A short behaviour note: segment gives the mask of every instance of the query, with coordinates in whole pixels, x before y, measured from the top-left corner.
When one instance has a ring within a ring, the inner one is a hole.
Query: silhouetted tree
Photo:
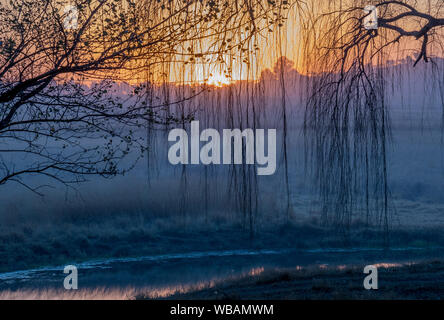
[[[175,121],[187,121],[189,115],[177,118],[163,111],[171,105],[194,97],[198,90],[181,97],[177,101],[145,98],[153,95],[153,86],[141,80],[145,79],[169,81],[167,69],[174,63],[186,64],[198,60],[209,64],[227,51],[242,50],[251,39],[274,23],[279,23],[288,6],[288,1],[269,1],[255,0],[233,1],[109,0],[76,0],[71,2],[54,0],[20,0],[0,3],[0,185],[12,180],[38,191],[22,180],[25,174],[41,174],[64,183],[83,181],[87,175],[113,176],[132,167],[121,168],[122,160],[130,155],[133,162],[144,153],[143,134],[138,134],[137,129],[151,123],[165,124]],[[122,96],[121,81],[129,81],[136,85],[128,86]],[[17,162],[12,158],[25,160]],[[134,149],[141,153],[136,156]]]
[[[425,1],[405,0],[401,1],[346,1],[325,3],[317,0],[318,7],[311,12],[313,16],[303,25],[304,35],[305,56],[307,60],[307,72],[312,74],[310,86],[311,95],[306,109],[305,121],[306,147],[313,161],[316,179],[323,205],[323,222],[336,224],[346,232],[352,222],[352,218],[360,213],[364,213],[368,224],[375,223],[389,229],[390,193],[388,185],[386,152],[390,126],[386,97],[386,83],[387,77],[384,70],[387,61],[399,59],[405,49],[417,52],[412,68],[422,60],[428,62],[433,54],[442,54],[444,25],[442,1]],[[364,22],[366,15],[363,8],[368,5],[374,5],[378,10],[378,29],[365,29]]]

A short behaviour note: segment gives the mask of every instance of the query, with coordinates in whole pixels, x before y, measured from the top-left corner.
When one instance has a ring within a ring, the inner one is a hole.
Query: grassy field
[[[325,228],[309,223],[302,224],[289,222],[284,225],[272,225],[257,232],[252,240],[249,233],[238,225],[226,222],[218,226],[214,224],[208,225],[196,218],[185,227],[179,223],[175,224],[166,219],[141,221],[130,217],[118,217],[104,222],[86,222],[50,224],[46,226],[6,227],[0,225],[0,272],[6,272],[50,265],[60,265],[73,262],[87,261],[92,259],[130,257],[158,254],[221,250],[246,249],[280,249],[284,248],[301,249],[344,248],[380,248],[384,246],[384,235],[382,231],[357,225],[353,229],[346,237],[332,228]],[[441,228],[439,226],[432,228],[424,228],[393,230],[390,234],[390,247],[410,247],[427,249],[444,246],[444,235]],[[419,257],[412,257],[413,261]]]

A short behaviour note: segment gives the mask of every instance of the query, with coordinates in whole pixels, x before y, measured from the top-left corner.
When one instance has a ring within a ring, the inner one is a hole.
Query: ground
[[[302,299],[400,299],[442,299],[444,295],[444,261],[425,261],[418,263],[379,265],[378,272],[379,286],[378,290],[366,290],[363,286],[363,281],[366,276],[363,272],[363,266],[343,267],[338,266],[332,267],[323,266],[292,269],[263,271],[236,279],[232,279],[206,288],[170,296],[168,299]],[[144,299],[143,295],[137,298]]]

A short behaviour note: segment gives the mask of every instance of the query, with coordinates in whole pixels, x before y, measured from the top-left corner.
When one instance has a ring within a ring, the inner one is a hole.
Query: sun
[[[212,73],[214,74],[210,74],[210,76],[206,82],[207,85],[219,87],[225,86],[231,84],[231,80],[225,75],[223,75],[219,73]]]

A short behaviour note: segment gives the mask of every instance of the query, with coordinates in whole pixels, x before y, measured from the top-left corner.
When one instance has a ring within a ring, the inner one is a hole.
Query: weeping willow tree
[[[189,89],[185,83],[195,81],[198,76],[186,66],[198,63],[208,66],[223,61],[223,55],[241,55],[249,49],[255,38],[274,24],[279,24],[288,7],[288,1],[264,1],[260,0],[226,1],[206,0],[202,1],[88,0],[63,1],[59,0],[20,0],[0,3],[0,185],[13,180],[37,192],[37,187],[28,184],[24,178],[30,175],[42,175],[66,184],[83,181],[87,175],[112,176],[130,169],[121,167],[123,157],[135,156],[135,151],[145,152],[144,136],[136,135],[136,129],[157,124],[166,126],[189,121],[193,115],[169,112],[172,105],[181,108],[206,89]],[[124,81],[133,84],[118,95],[116,89]],[[10,155],[32,159],[24,163],[14,162]],[[175,87],[158,85],[175,82]]]
[[[182,101],[176,105],[169,104],[168,113],[185,120],[190,114],[193,119],[199,120],[202,128],[234,129],[261,128],[264,124],[264,92],[257,83],[257,76],[265,65],[258,52],[275,50],[277,42],[266,42],[275,31],[283,27],[289,10],[299,2],[295,1],[268,1],[261,3],[256,3],[249,9],[241,2],[234,2],[236,6],[234,12],[244,17],[245,13],[249,17],[258,15],[263,19],[255,20],[253,24],[243,24],[237,28],[231,29],[220,38],[222,50],[214,50],[214,37],[203,37],[194,41],[192,46],[186,47],[187,56],[183,63],[173,63],[165,71],[162,85],[170,98],[189,94],[194,90],[205,89],[192,99]],[[179,183],[178,191],[179,199],[178,209],[185,221],[192,213],[202,212],[191,198],[197,191],[203,204],[203,213],[208,221],[209,212],[223,211],[241,224],[243,228],[249,232],[250,238],[254,235],[257,216],[260,205],[260,194],[255,165],[246,165],[245,160],[244,151],[242,165],[230,165],[225,174],[212,165],[205,165],[197,178],[186,164],[175,168]],[[151,153],[153,160],[164,161],[164,156]],[[183,129],[189,129],[189,122],[185,121],[180,124]],[[264,16],[263,12],[264,8],[268,8]],[[238,18],[233,17],[234,21],[239,22]],[[205,48],[210,51],[202,53]],[[160,134],[166,135],[166,130]]]
[[[305,71],[312,75],[309,87],[311,94],[305,113],[304,128],[308,158],[312,162],[322,205],[323,223],[337,225],[344,233],[348,231],[354,218],[363,218],[367,225],[377,225],[388,231],[390,223],[391,206],[387,167],[387,146],[390,136],[389,104],[387,95],[389,80],[395,81],[399,74],[390,79],[385,67],[389,60],[397,61],[407,52],[415,52],[411,69],[420,63],[433,62],[434,55],[442,56],[443,49],[444,9],[441,1],[424,1],[405,0],[401,1],[342,1],[325,3],[320,1],[313,1],[312,19],[307,20],[304,25],[304,52],[308,62],[316,61]],[[363,23],[368,14],[363,9],[368,5],[374,5],[378,12],[377,29],[367,29]],[[442,83],[442,70],[429,75]]]

